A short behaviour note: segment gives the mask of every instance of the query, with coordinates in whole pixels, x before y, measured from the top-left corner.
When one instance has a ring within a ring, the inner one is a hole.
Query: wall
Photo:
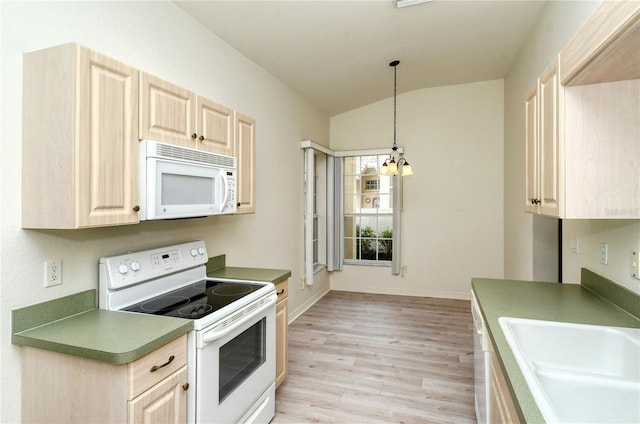
[[[414,175],[404,178],[404,207],[402,213],[402,265],[408,267],[402,276],[392,276],[390,268],[358,266],[345,266],[344,270],[331,274],[331,289],[469,299],[471,277],[503,278],[503,262],[503,80],[476,83],[416,90],[399,95],[397,101],[397,139],[414,171]],[[331,149],[338,150],[377,148],[390,148],[393,141],[393,100],[391,98],[331,118]],[[401,87],[402,71],[399,67],[398,83]]]
[[[0,422],[20,422],[20,349],[10,344],[11,324],[10,314],[13,309],[97,287],[97,263],[100,256],[109,255],[200,238],[205,240],[211,256],[226,253],[228,265],[292,269],[292,281],[300,281],[302,273],[302,153],[299,142],[306,138],[328,145],[329,119],[269,74],[205,29],[170,2],[2,2],[0,6],[1,30],[1,102],[0,247],[0,340]],[[20,228],[21,200],[21,129],[22,53],[63,43],[76,41],[128,64],[183,86],[255,118],[257,122],[257,211],[254,215],[213,217],[193,220],[144,223],[125,227],[68,231],[46,231],[24,230]],[[301,308],[330,287],[325,274],[304,291],[290,290],[290,310]],[[63,259],[63,286],[43,289],[43,260]]]
[[[548,219],[523,213],[524,185],[524,93],[535,84],[536,79],[602,2],[598,1],[576,1],[566,2],[554,1],[546,3],[538,22],[505,79],[505,277],[516,279],[536,279],[551,259],[545,258],[546,240],[555,227],[541,221]],[[640,292],[639,281],[631,278],[629,268],[629,251],[640,246],[640,220],[564,220],[562,230],[563,281],[577,283],[580,279],[580,268],[586,267],[636,292]],[[610,264],[605,266],[600,264],[600,244],[603,240],[608,243]],[[571,252],[570,235],[580,236],[580,253]]]

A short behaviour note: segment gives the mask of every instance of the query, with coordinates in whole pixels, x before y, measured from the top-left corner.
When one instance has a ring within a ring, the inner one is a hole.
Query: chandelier
[[[394,101],[393,106],[393,142],[392,151],[389,158],[385,160],[380,169],[380,175],[397,175],[406,176],[413,175],[412,169],[409,163],[398,151],[396,140],[396,116],[397,106],[396,108],[397,100],[397,65],[400,63],[397,59],[389,63],[389,65],[394,68],[394,93],[393,97]]]

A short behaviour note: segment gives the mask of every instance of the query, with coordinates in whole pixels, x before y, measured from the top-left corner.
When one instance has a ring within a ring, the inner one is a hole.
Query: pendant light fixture
[[[397,67],[400,63],[397,59],[389,63],[389,65],[394,68],[394,93],[393,97],[394,101],[393,108],[394,115],[393,116],[393,142],[392,151],[389,158],[385,160],[380,169],[380,175],[397,175],[406,176],[413,175],[412,169],[410,164],[402,155],[398,153],[398,149],[396,141],[396,116],[397,106],[396,108],[397,100]],[[398,158],[396,163],[396,157]]]

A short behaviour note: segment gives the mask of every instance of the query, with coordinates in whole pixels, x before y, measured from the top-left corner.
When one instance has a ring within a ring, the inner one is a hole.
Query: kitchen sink
[[[568,323],[505,317],[500,317],[499,322],[512,351],[538,406],[547,422],[578,423],[635,423],[640,422],[640,329]]]

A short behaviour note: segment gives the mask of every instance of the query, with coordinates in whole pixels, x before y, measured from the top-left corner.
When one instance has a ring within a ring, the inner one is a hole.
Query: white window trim
[[[350,156],[382,155],[390,154],[390,148],[335,151],[310,140],[301,141],[301,147],[305,153],[305,249],[304,279],[305,285],[312,285],[315,273],[326,267],[327,271],[341,270],[343,262],[342,242],[343,226],[343,214],[342,183],[343,171],[341,162],[335,159]],[[314,150],[327,155],[327,211],[326,258],[327,264],[319,266],[313,263],[313,197],[315,178],[308,178],[307,175],[314,175],[313,162]],[[394,212],[393,217],[393,249],[391,265],[393,275],[400,274],[401,221],[400,216],[402,208],[402,177],[395,176],[393,195]],[[362,263],[362,265],[373,266],[389,266],[382,263],[374,263],[368,264]],[[403,147],[398,147],[398,153],[404,153]],[[309,161],[311,165],[311,170],[307,169]],[[312,211],[309,215],[306,211]]]

